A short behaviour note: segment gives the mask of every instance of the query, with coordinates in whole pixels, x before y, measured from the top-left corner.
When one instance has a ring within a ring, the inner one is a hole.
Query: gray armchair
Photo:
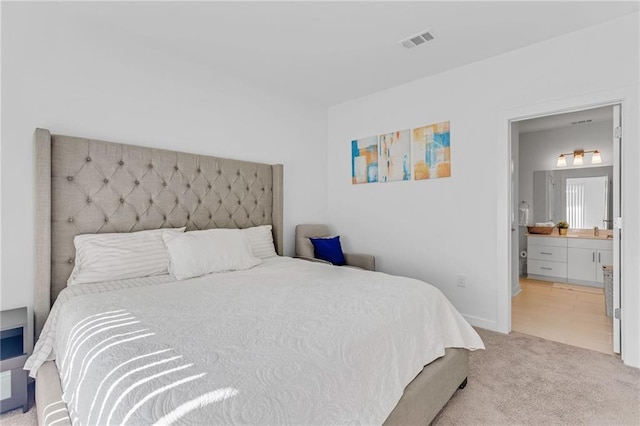
[[[295,235],[295,247],[296,257],[307,260],[325,263],[330,263],[323,260],[314,258],[314,248],[309,238],[319,238],[332,236],[328,226],[323,224],[302,224],[296,226]],[[346,266],[350,266],[368,270],[375,271],[375,257],[371,255],[362,254],[344,253],[346,262]]]

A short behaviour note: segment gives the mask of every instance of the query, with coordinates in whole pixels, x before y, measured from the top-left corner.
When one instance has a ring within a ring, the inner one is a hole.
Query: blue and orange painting
[[[413,174],[415,180],[431,179],[451,176],[450,153],[450,122],[446,121],[413,129],[412,155],[413,157]]]
[[[378,182],[378,136],[374,136],[352,141],[352,184],[371,183]]]
[[[411,176],[410,155],[411,157],[411,145],[410,140],[411,136],[410,129],[398,131],[381,135],[379,145],[379,160],[380,164],[379,171],[379,178],[380,182],[386,182],[410,180]]]

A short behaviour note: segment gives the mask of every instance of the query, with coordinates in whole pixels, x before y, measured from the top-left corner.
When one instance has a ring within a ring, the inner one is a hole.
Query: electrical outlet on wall
[[[458,274],[457,277],[457,286],[465,288],[466,286],[466,276],[462,274]]]

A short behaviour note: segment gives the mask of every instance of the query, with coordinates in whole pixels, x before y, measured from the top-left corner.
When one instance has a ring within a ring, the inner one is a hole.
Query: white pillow
[[[76,250],[75,265],[66,285],[72,285],[97,282],[126,279],[168,274],[168,253],[163,240],[163,234],[182,234],[186,228],[174,228],[143,231],[127,233],[84,234],[75,236],[74,243]]]
[[[181,280],[201,276],[209,273],[249,269],[263,262],[252,254],[246,234],[239,229],[211,229],[209,230],[187,232],[176,236],[165,236],[164,240],[168,250],[170,260],[169,265],[170,272],[176,279]]]
[[[247,228],[242,230],[247,236],[251,250],[254,256],[261,259],[264,259],[277,256],[274,245],[272,231],[272,225],[263,225],[255,227]]]

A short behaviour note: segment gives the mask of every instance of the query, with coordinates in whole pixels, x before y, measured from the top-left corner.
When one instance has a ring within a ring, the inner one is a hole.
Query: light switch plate
[[[460,287],[466,287],[466,276],[462,274],[458,274],[457,279],[457,286]]]

